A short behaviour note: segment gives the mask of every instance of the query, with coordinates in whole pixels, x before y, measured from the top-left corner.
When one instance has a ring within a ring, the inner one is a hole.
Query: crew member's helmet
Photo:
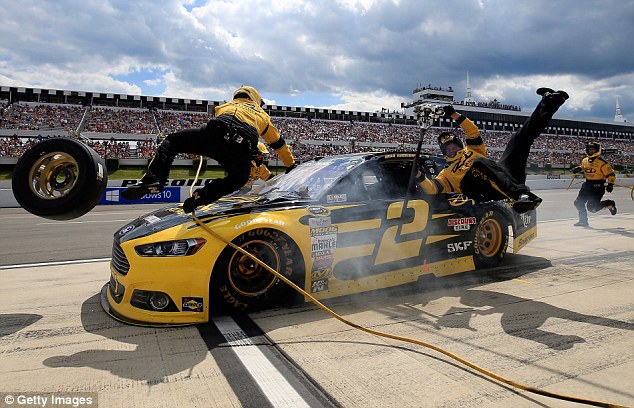
[[[592,141],[590,141],[586,143],[586,153],[587,157],[593,159],[601,155],[601,147],[599,143]],[[594,153],[590,154],[589,150],[594,148]]]
[[[258,91],[254,88],[250,86],[243,85],[234,91],[233,95],[233,99],[239,99],[239,98],[251,100],[259,106],[263,106],[264,102],[261,97]]]
[[[459,149],[463,149],[464,147],[462,140],[451,132],[442,132],[438,137],[438,141],[440,149],[444,156],[447,156],[447,146],[452,143],[458,145]]]

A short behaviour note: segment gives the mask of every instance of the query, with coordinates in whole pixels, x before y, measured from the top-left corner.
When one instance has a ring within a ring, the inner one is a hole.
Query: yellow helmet
[[[254,88],[250,86],[243,85],[234,91],[233,95],[233,99],[239,99],[239,98],[251,100],[259,106],[263,106],[264,102],[261,97],[258,91]]]

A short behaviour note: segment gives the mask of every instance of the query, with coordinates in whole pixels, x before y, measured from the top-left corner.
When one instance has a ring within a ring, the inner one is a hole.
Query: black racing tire
[[[25,151],[14,167],[12,181],[13,194],[20,205],[30,213],[45,218],[55,220],[69,220],[82,216],[93,208],[98,203],[106,188],[108,176],[104,160],[90,147],[76,139],[58,137],[43,140]]]
[[[287,284],[247,256],[228,245],[216,261],[210,280],[210,296],[212,308],[217,308],[231,312],[251,312],[279,306],[288,306],[300,302],[304,297]],[[272,229],[261,228],[246,232],[233,240],[234,244],[250,253],[303,289],[305,280],[305,269],[303,259],[298,247],[292,239],[282,232]]]
[[[509,238],[508,228],[509,222],[507,218],[501,211],[495,210],[489,210],[479,221],[475,229],[473,245],[474,251],[474,261],[477,269],[493,268],[499,264],[506,254]]]

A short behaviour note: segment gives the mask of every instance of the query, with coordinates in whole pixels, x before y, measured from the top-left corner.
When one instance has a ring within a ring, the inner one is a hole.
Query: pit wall
[[[144,197],[138,200],[125,200],[120,196],[120,192],[125,189],[127,185],[135,183],[137,180],[112,180],[108,181],[106,191],[98,205],[112,205],[129,204],[181,202],[190,196],[190,188],[193,183],[194,179],[191,179],[170,179],[165,189],[159,194]],[[528,175],[526,184],[533,190],[568,189],[571,183],[571,175],[554,176],[540,175]],[[11,181],[0,181],[0,208],[20,207],[13,194],[11,187]],[[628,177],[618,177],[616,184],[627,186],[634,186],[634,178]],[[198,179],[195,189],[211,181],[211,179]],[[570,188],[574,190],[578,190],[581,183],[582,179],[578,178]]]

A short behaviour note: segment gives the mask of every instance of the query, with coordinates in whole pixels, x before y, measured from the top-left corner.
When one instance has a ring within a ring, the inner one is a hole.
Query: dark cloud
[[[562,108],[561,115],[613,119],[617,96],[624,115],[634,122],[634,53],[630,51],[634,17],[634,0],[439,1],[435,0],[245,1],[100,1],[59,0],[54,2],[28,0],[3,3],[5,19],[0,28],[0,83],[7,85],[138,93],[150,88],[141,81],[133,82],[133,72],[164,72],[151,89],[163,88],[166,96],[224,99],[237,84],[248,83],[260,88],[265,98],[267,93],[291,101],[297,94],[334,95],[343,102],[337,107],[368,110],[369,103],[398,109],[400,102],[411,99],[411,91],[419,83],[455,88],[457,98],[463,98],[468,70],[474,95],[481,100],[494,99],[532,109],[535,99],[534,89],[541,85],[569,91],[572,99]],[[311,105],[322,106],[317,99]]]

